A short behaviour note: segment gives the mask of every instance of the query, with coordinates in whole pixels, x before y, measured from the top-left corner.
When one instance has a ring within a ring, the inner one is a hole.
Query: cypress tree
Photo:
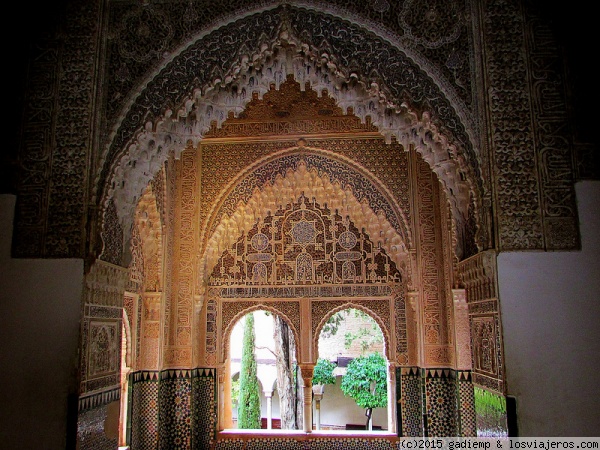
[[[261,429],[261,424],[260,395],[257,374],[257,365],[254,351],[255,347],[254,314],[250,313],[245,318],[240,376],[238,412],[238,428],[243,429]]]

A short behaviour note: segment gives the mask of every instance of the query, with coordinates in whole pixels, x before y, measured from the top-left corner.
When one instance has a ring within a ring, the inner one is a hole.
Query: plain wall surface
[[[502,318],[508,395],[516,396],[519,436],[600,436],[600,181],[586,181],[576,184],[582,244],[581,252],[527,252],[501,253],[498,257],[498,269],[500,304]]]
[[[83,260],[69,259],[10,259],[15,195],[0,195],[0,285],[0,317],[2,321],[0,328],[0,448],[62,450],[73,444],[74,440],[67,441],[67,407],[69,396],[77,395],[78,346],[83,280]]]

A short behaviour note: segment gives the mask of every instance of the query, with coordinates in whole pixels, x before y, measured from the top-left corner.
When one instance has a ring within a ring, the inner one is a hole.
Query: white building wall
[[[340,387],[342,377],[337,376],[335,385],[326,385],[321,403],[320,416],[321,429],[325,429],[329,426],[345,427],[346,424],[361,425],[366,425],[366,421],[365,410],[359,407],[352,398],[345,396]],[[373,425],[382,427],[382,429],[388,429],[387,414],[387,408],[375,408],[373,411]],[[313,422],[315,422],[316,415],[315,402],[313,402]]]
[[[600,432],[600,181],[587,181],[576,184],[583,250],[575,252],[525,252],[503,253],[498,256],[499,291],[503,330],[508,394],[516,397],[519,436],[598,436]]]
[[[10,257],[15,201],[15,195],[0,195],[0,427],[0,448],[63,450],[68,447],[66,442],[69,394],[74,401],[70,415],[76,422],[77,404],[78,343],[83,283],[83,261],[78,259],[14,259]]]

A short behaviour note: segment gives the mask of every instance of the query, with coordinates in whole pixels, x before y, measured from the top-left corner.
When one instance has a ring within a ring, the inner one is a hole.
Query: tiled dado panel
[[[105,423],[108,413],[109,404],[120,400],[120,388],[116,388],[93,394],[80,397],[78,408],[77,439],[77,448],[81,450],[98,450],[113,449],[117,447],[117,437],[111,437],[106,435],[105,428]]]
[[[152,449],[156,449],[158,445],[158,402],[159,372],[152,372],[145,371],[134,373],[132,379],[132,403],[131,426],[131,447],[139,450]]]
[[[457,436],[457,399],[456,372],[448,369],[425,369],[423,382],[424,392],[424,399],[426,414],[425,434],[429,437],[438,437]]]
[[[397,389],[401,390],[396,394],[399,400],[398,409],[399,418],[398,423],[398,428],[401,432],[402,436],[411,437],[420,437],[424,435],[423,422],[422,385],[421,370],[417,367],[409,367],[405,368],[398,368],[397,379],[401,381],[397,385]]]
[[[189,449],[191,445],[191,378],[183,371],[176,370],[161,373],[161,379],[159,383],[159,449],[170,450],[180,450]]]
[[[398,407],[398,422],[402,437],[418,437],[426,435],[431,437],[452,436],[476,436],[475,413],[475,404],[471,371],[457,371],[445,369],[421,369],[417,367],[403,367],[398,369],[397,377],[400,381],[397,385],[399,402]]]
[[[157,449],[173,450],[186,449],[209,450],[214,443],[216,428],[216,369],[187,369],[185,370],[167,370],[159,372],[137,372],[133,378],[133,391],[131,448],[136,450]]]
[[[194,449],[209,449],[214,443],[217,426],[217,384],[216,373],[214,369],[194,369],[192,377],[192,408],[193,414],[192,441]]]
[[[296,436],[282,436],[278,437],[270,436],[240,436],[235,434],[230,436],[220,435],[217,440],[214,447],[215,450],[395,450],[399,448],[397,443],[398,439],[394,436],[387,438],[353,437],[325,436],[319,436],[311,434],[300,434]]]
[[[320,437],[308,435],[278,437],[216,434],[217,418],[216,373],[215,369],[195,369],[191,370],[168,370],[160,372],[139,372],[133,375],[133,395],[131,447],[136,450],[157,449],[247,450],[256,449],[323,450],[342,449],[395,449],[397,438],[339,437]],[[423,436],[473,436],[475,432],[475,421],[473,391],[470,372],[457,372],[446,369],[424,369],[414,367],[398,369],[399,389],[399,416],[401,435],[414,437]]]
[[[459,425],[459,435],[463,437],[473,437],[477,436],[476,419],[475,407],[474,388],[470,371],[462,371],[457,373],[458,377]]]

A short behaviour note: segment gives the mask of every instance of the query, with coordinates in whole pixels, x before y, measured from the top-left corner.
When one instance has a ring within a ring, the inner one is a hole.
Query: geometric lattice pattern
[[[392,447],[391,441],[384,439],[376,439],[354,438],[347,438],[342,441],[337,441],[334,439],[317,439],[310,441],[310,445],[308,448],[311,450],[365,450],[369,449],[378,450],[390,450]]]
[[[174,449],[209,449],[214,442],[217,421],[216,374],[215,369],[196,369],[192,370],[167,370],[159,372],[136,372],[133,377],[133,391],[131,447],[137,450]]]
[[[238,439],[225,439],[217,441],[214,447],[215,450],[240,450],[244,449],[245,441]]]
[[[342,438],[328,437],[317,437],[314,435],[300,435],[294,439],[283,437],[279,438],[275,437],[255,437],[246,439],[221,437],[216,443],[214,449],[217,450],[394,450],[393,440],[382,438],[346,437]]]
[[[182,450],[190,448],[191,440],[191,380],[187,377],[182,376],[183,371],[175,371],[169,371],[161,372],[161,379],[159,385],[159,448],[166,450]]]
[[[400,401],[399,405],[401,420],[399,427],[402,436],[411,437],[418,437],[423,436],[423,432],[422,391],[420,370],[415,367],[413,368],[399,368],[399,373],[397,378],[400,391],[397,397]]]
[[[132,386],[132,394],[133,400],[132,404],[131,433],[131,446],[136,449],[143,450],[158,449],[158,372],[139,372],[134,374]]]
[[[109,448],[116,448],[118,444],[116,439],[109,439],[104,432],[104,424],[107,414],[107,404],[81,413],[80,412],[78,420],[78,448],[82,450],[101,450]]]
[[[304,450],[304,446],[302,442],[293,439],[285,438],[266,438],[264,439],[250,439],[246,444],[246,450]]]
[[[475,406],[474,392],[470,372],[459,372],[458,388],[459,402],[459,409],[460,419],[459,423],[460,431],[459,435],[465,437],[473,437],[477,435],[476,425]]]
[[[427,415],[426,432],[426,436],[431,437],[439,437],[456,436],[457,429],[456,406],[457,402],[456,393],[456,381],[454,378],[454,371],[450,370],[431,370],[427,369],[425,377],[425,398]]]
[[[214,442],[217,425],[217,392],[216,387],[217,381],[215,369],[196,369],[192,371],[192,448],[197,449],[209,449]]]

